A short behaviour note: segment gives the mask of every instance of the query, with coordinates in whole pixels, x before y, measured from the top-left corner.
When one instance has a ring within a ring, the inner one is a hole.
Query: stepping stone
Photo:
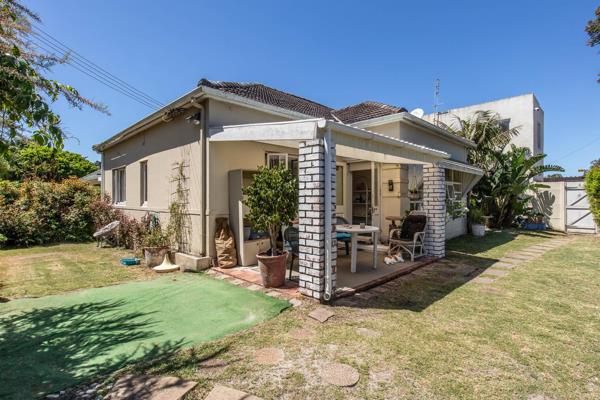
[[[492,268],[496,268],[511,269],[515,268],[515,265],[513,264],[500,261],[495,263],[490,267]]]
[[[516,253],[511,253],[506,255],[507,258],[511,258],[528,261],[533,259],[537,257],[536,256],[528,254]]]
[[[262,289],[262,287],[258,285],[254,284],[251,285],[246,288],[252,291],[257,291]]]
[[[105,399],[110,400],[124,400],[128,399],[145,400],[177,400],[181,398],[196,386],[197,382],[182,379],[177,377],[167,376],[151,376],[143,375],[141,376],[127,375],[117,381]]]
[[[309,312],[308,316],[322,323],[326,322],[329,318],[330,318],[335,315],[332,311],[327,308],[323,307],[319,307],[310,313]]]
[[[297,328],[288,332],[287,335],[291,338],[299,340],[306,340],[311,339],[315,337],[315,331],[310,329],[302,328]]]
[[[300,300],[296,298],[293,298],[288,300],[293,307],[298,307],[302,306],[303,302]]]
[[[338,363],[332,363],[325,366],[321,371],[321,376],[323,380],[330,384],[337,386],[345,387],[354,386],[359,380],[360,376],[357,370],[349,365]]]
[[[357,334],[358,334],[365,337],[373,338],[377,338],[381,336],[381,333],[377,331],[372,330],[367,328],[361,327],[360,327],[356,329]]]
[[[517,266],[524,262],[526,260],[513,259],[515,258],[513,258],[504,257],[499,260],[502,262],[514,265],[515,266]]]
[[[220,385],[216,385],[207,396],[204,400],[263,400],[260,398],[235,389]]]
[[[255,361],[259,364],[264,365],[274,365],[279,363],[284,360],[284,354],[283,350],[276,348],[268,347],[266,348],[262,348],[255,351],[254,354]]]
[[[227,367],[229,363],[223,360],[215,358],[213,358],[203,361],[199,365],[199,372],[204,375],[212,376],[216,376],[222,373]]]
[[[484,271],[483,274],[488,275],[499,277],[505,276],[508,275],[509,272],[505,270],[497,269],[488,269]]]
[[[472,278],[472,282],[484,284],[490,284],[495,282],[495,280],[494,278],[482,277],[480,276],[473,279]]]

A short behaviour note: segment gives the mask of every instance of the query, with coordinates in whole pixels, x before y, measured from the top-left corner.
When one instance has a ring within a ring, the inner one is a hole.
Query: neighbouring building
[[[455,118],[467,119],[473,115],[476,111],[484,111],[489,110],[498,113],[502,119],[502,123],[508,128],[518,127],[520,134],[512,139],[511,143],[519,147],[525,147],[529,148],[532,154],[544,153],[544,112],[539,102],[533,93],[520,95],[463,107],[450,109],[436,114],[427,114],[423,118],[433,123],[437,120],[447,125],[455,126]]]

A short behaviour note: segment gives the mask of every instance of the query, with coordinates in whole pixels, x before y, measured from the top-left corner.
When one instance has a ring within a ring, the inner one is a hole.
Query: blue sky
[[[440,78],[442,110],[530,92],[535,92],[545,112],[545,140],[546,162],[560,163],[570,175],[600,156],[600,85],[595,82],[600,66],[599,52],[586,46],[585,23],[592,18],[597,1],[442,1],[345,2],[309,1],[116,1],[28,0],[24,3],[42,16],[45,31],[120,78],[165,103],[192,89],[200,78],[237,81],[257,81],[335,107],[343,106],[365,100],[376,100],[412,109],[418,107],[432,111],[434,80]],[[68,66],[59,66],[51,73],[54,78],[70,83],[87,96],[108,105],[111,117],[89,110],[80,111],[72,109],[62,102],[56,104],[68,133],[77,138],[67,141],[67,149],[79,152],[94,160],[99,158],[90,148],[152,111]]]

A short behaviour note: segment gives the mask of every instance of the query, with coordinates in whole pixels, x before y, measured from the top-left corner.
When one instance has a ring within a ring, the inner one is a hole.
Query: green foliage
[[[477,207],[474,207],[469,210],[468,216],[472,224],[483,224],[484,222],[484,213],[482,209]]]
[[[26,181],[21,183],[4,181],[0,181],[0,234],[6,236],[6,245],[23,246],[29,246],[64,241],[83,241],[91,239],[93,225],[92,214],[90,203],[99,196],[97,189],[85,182],[75,179],[66,179],[62,183],[44,182],[36,180]]]
[[[191,224],[190,215],[188,209],[188,192],[187,183],[188,179],[185,175],[185,166],[184,162],[179,162],[175,164],[175,172],[173,179],[176,187],[173,200],[169,207],[169,223],[168,228],[175,250],[182,252],[189,252],[189,240],[191,233]]]
[[[600,6],[595,9],[595,18],[589,21],[588,22],[585,29],[589,37],[588,44],[591,47],[593,47],[600,44]],[[600,77],[598,81],[600,84]]]
[[[17,150],[11,158],[9,175],[12,180],[22,180],[30,178],[38,178],[43,180],[58,181],[71,177],[82,177],[98,169],[96,165],[88,160],[80,154],[33,144],[30,144]]]
[[[143,237],[142,241],[143,247],[169,247],[171,243],[171,238],[170,229],[164,230],[158,225],[153,228]]]
[[[71,86],[44,77],[44,73],[55,65],[67,62],[68,58],[59,58],[52,54],[40,53],[30,40],[32,21],[40,22],[40,18],[17,0],[0,0],[0,88],[0,112],[2,116],[2,123],[0,127],[0,154],[6,153],[9,146],[13,144],[24,136],[29,136],[36,144],[58,147],[62,147],[64,134],[60,125],[60,117],[50,109],[49,103],[54,102],[62,97],[72,106],[80,109],[84,104],[106,113],[106,108],[83,97]]]
[[[585,189],[588,196],[589,201],[591,210],[597,225],[600,226],[600,166],[595,166],[588,171],[585,175]]]
[[[553,165],[542,165],[545,154],[531,155],[527,148],[519,148],[513,145],[507,150],[510,139],[519,134],[518,128],[508,129],[502,125],[500,115],[487,111],[479,111],[470,119],[464,120],[456,117],[458,129],[448,126],[446,128],[458,135],[474,141],[477,147],[470,149],[467,160],[483,169],[484,173],[480,180],[473,189],[471,195],[472,199],[477,206],[482,208],[485,214],[492,216],[491,224],[501,227],[511,226],[515,216],[522,214],[528,206],[531,197],[527,193],[531,191],[536,191],[547,186],[533,181],[534,177],[547,172],[561,172],[565,171],[559,166]]]
[[[244,188],[243,192],[247,197],[243,202],[250,209],[246,216],[256,230],[269,231],[270,237],[272,254],[277,253],[276,238],[283,224],[288,224],[296,217],[298,208],[298,189],[297,180],[290,170],[283,167],[271,168],[261,166],[253,178],[252,184]]]

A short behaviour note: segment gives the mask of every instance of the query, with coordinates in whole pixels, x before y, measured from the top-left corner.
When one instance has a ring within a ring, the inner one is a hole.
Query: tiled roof
[[[347,107],[335,110],[329,107],[304,98],[257,83],[230,82],[201,79],[197,86],[204,86],[240,96],[266,104],[297,112],[314,117],[334,120],[349,124],[365,120],[407,111],[405,108],[393,106],[373,101],[367,101]]]
[[[225,92],[245,97],[255,101],[297,112],[314,117],[331,119],[331,108],[304,98],[288,93],[257,83],[246,83],[234,82],[214,81],[205,79],[201,79],[197,86],[204,86]]]
[[[373,101],[366,101],[361,103],[332,111],[333,116],[337,119],[346,124],[350,124],[374,118],[390,115],[407,111],[406,108],[393,106]]]

